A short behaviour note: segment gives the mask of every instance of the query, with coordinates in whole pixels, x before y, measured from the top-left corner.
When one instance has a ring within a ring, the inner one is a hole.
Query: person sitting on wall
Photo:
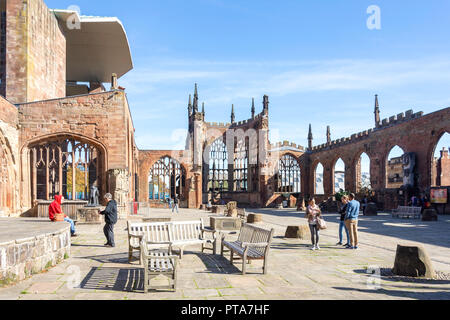
[[[106,209],[100,212],[100,214],[105,216],[105,225],[103,230],[107,241],[105,244],[106,247],[115,247],[114,234],[114,225],[118,222],[117,207],[117,202],[115,201],[110,193],[106,193],[104,198],[107,203]]]
[[[56,221],[56,215],[59,214],[63,214],[61,206],[62,202],[64,199],[64,197],[60,195],[55,195],[54,201],[50,204],[49,209],[49,219],[54,222]],[[71,234],[72,238],[77,236],[75,228],[74,221],[65,215],[64,216],[64,221],[70,223],[71,229]]]

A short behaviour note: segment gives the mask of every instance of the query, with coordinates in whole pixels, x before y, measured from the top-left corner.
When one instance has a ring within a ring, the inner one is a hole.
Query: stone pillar
[[[128,215],[128,204],[130,197],[130,187],[129,174],[128,169],[112,169],[108,171],[109,177],[109,186],[108,191],[113,195],[113,199],[117,201],[119,219],[126,219]]]

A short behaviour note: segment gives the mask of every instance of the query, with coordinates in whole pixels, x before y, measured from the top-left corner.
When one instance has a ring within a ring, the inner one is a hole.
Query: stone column
[[[109,177],[109,186],[108,191],[113,195],[113,199],[117,201],[118,209],[118,213],[119,219],[126,219],[128,215],[128,204],[130,197],[130,188],[129,173],[128,169],[112,169],[108,171]]]

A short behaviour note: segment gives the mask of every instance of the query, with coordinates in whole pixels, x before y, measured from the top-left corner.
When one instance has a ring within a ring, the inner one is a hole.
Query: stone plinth
[[[41,272],[60,263],[70,255],[71,238],[70,235],[70,225],[66,222],[52,222],[46,219],[16,219],[0,219],[0,287],[21,281],[30,276]]]
[[[376,216],[378,215],[378,211],[377,206],[375,203],[368,203],[365,210],[364,215],[367,216]]]
[[[249,223],[249,224],[262,222],[262,215],[260,214],[248,214],[247,219],[247,223]]]
[[[85,207],[77,210],[77,224],[102,224],[104,221],[104,216],[100,215],[100,211],[104,210],[106,208],[98,207]]]
[[[435,272],[430,259],[424,248],[421,246],[406,246],[398,245],[396,255],[394,266],[393,273],[400,276],[418,277],[435,278]]]
[[[286,231],[285,236],[285,238],[299,239],[306,240],[310,239],[311,236],[309,226],[303,225],[299,226],[289,226]]]
[[[240,218],[234,217],[215,216],[211,216],[210,219],[210,225],[213,230],[240,230],[242,224],[242,220]]]
[[[422,215],[422,221],[438,221],[438,215],[435,209],[425,209]]]

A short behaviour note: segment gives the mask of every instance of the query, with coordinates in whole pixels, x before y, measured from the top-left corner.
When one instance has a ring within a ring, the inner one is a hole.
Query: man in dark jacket
[[[112,195],[108,192],[104,197],[107,202],[107,205],[105,210],[99,213],[105,216],[105,220],[104,233],[107,240],[107,242],[104,246],[111,247],[115,247],[114,236],[114,226],[117,222],[118,218],[117,213],[117,203],[116,201],[112,199]]]

